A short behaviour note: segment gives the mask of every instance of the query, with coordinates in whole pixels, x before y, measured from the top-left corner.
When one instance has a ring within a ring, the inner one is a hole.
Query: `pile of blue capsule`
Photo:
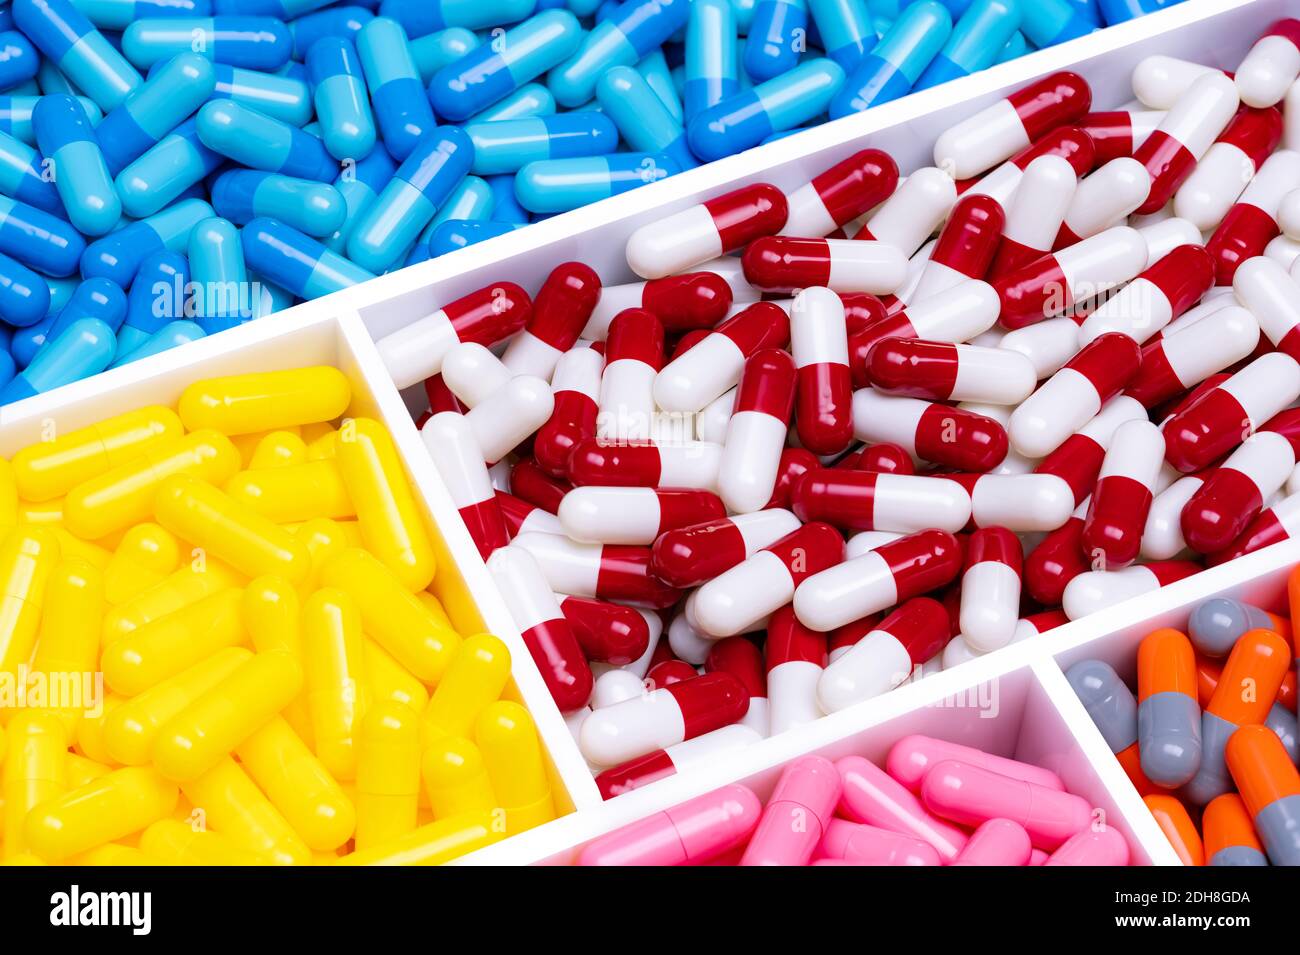
[[[0,338],[0,405],[12,402],[630,189],[1165,6],[1157,0],[573,0],[251,0],[14,0],[0,8]]]

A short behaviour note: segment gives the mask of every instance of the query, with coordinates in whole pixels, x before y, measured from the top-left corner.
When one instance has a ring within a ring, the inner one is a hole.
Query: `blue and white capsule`
[[[83,234],[98,236],[109,232],[121,218],[123,208],[90,121],[76,98],[65,94],[43,96],[33,111],[33,127],[41,151],[51,161],[56,189],[72,224]]]
[[[97,125],[96,134],[110,172],[114,175],[155,145],[192,114],[213,95],[216,83],[216,74],[213,64],[198,54],[182,53],[162,65]]]
[[[906,9],[872,50],[849,74],[840,92],[830,103],[830,117],[835,119],[899,98],[909,93],[926,68],[942,49],[952,31],[952,20],[947,8],[934,0],[921,0]]]
[[[94,277],[83,281],[76,289],[66,305],[57,315],[47,332],[47,340],[54,341],[77,321],[89,318],[100,320],[116,333],[124,321],[128,307],[126,294],[119,285],[106,278]]]
[[[956,23],[944,47],[929,65],[915,84],[913,89],[924,89],[986,69],[997,61],[1006,45],[1017,32],[1020,24],[1021,8],[1020,0],[975,0]]]
[[[246,265],[301,298],[311,299],[335,292],[374,278],[374,274],[331,251],[317,241],[273,219],[261,218],[251,221],[241,232]]]
[[[254,170],[232,169],[220,174],[212,185],[212,205],[218,215],[240,226],[258,217],[275,218],[309,235],[320,237],[330,236],[343,225],[347,210],[343,196],[332,185]]]
[[[325,147],[334,158],[359,160],[368,154],[376,142],[376,128],[359,59],[351,40],[335,37],[325,37],[316,42],[308,53],[307,66],[316,113],[321,122]]]
[[[0,389],[0,404],[6,404],[49,391],[55,388],[96,374],[107,368],[113,359],[116,347],[114,333],[104,322],[93,318],[83,318],[74,323],[57,338],[52,338],[40,349],[27,367]]]
[[[535,12],[536,0],[384,0],[379,5],[380,16],[393,19],[400,24],[411,38],[422,37],[450,27],[459,27],[475,30],[521,21]]]
[[[858,0],[808,0],[809,11],[827,55],[849,73],[869,53],[877,41],[877,34],[872,25],[866,5]]]
[[[174,18],[142,20],[131,24],[122,34],[122,52],[137,67],[144,69],[184,52],[195,52],[214,62],[254,70],[275,70],[289,62],[293,48],[292,37],[284,23],[271,17],[218,16],[203,18]]]
[[[523,167],[516,176],[515,189],[521,205],[533,213],[557,213],[567,211],[662,180],[681,171],[673,160],[660,154],[620,153],[616,155],[535,161]]]
[[[183,123],[120,172],[115,179],[116,190],[126,214],[137,219],[152,215],[174,202],[221,165],[224,159],[220,154],[206,147],[200,140],[195,120],[191,119]]]
[[[74,274],[85,247],[85,240],[66,220],[20,201],[0,195],[0,252],[13,257],[24,264],[47,275],[63,277]]]
[[[15,23],[25,36],[82,92],[93,100],[106,113],[117,107],[142,80],[140,74],[69,0],[14,0],[13,9]]]
[[[789,71],[798,63],[803,49],[807,46],[808,15],[807,0],[759,0],[755,8],[753,20],[745,42],[743,64],[745,72],[755,83],[761,83]]]
[[[188,249],[191,279],[196,291],[197,323],[210,335],[253,319],[253,310],[239,229],[227,219],[214,217],[198,222],[190,234]]]
[[[627,0],[612,11],[608,19],[599,23],[587,34],[578,50],[565,62],[550,72],[547,83],[560,105],[572,108],[588,102],[594,95],[597,81],[608,68],[619,65],[635,65],[643,56],[656,49],[686,25],[692,0]]]
[[[609,69],[597,84],[597,101],[603,111],[614,123],[623,140],[634,151],[650,154],[662,154],[670,158],[681,169],[694,168],[698,163],[687,142],[685,129],[639,71],[630,67],[620,66]]]
[[[740,88],[737,54],[737,28],[730,0],[693,0],[686,29],[684,103],[686,121],[734,95]]]
[[[7,255],[0,253],[0,318],[9,325],[20,327],[31,326],[43,321],[47,317],[50,301],[50,291],[43,279],[33,271]]]
[[[231,101],[216,100],[206,104],[198,113],[195,122],[199,139],[209,149],[248,167],[323,182],[331,182],[339,172],[339,165],[330,155],[321,140],[304,131]]]
[[[367,24],[358,34],[356,44],[379,132],[390,155],[400,161],[411,154],[420,138],[435,126],[433,111],[411,54],[406,34],[398,22],[385,17],[379,17]]]
[[[82,256],[81,273],[83,277],[103,276],[124,287],[129,286],[144,259],[153,253],[165,249],[179,253],[186,248],[190,233],[197,222],[213,215],[212,207],[202,199],[186,198],[146,218],[134,222],[89,244]]]
[[[170,323],[185,318],[190,290],[190,278],[188,261],[184,255],[163,249],[152,253],[143,260],[128,292],[126,317],[117,333],[119,353],[124,356],[143,346],[153,335]]]
[[[618,144],[618,131],[610,118],[596,111],[576,111],[551,116],[467,125],[464,130],[473,144],[474,156],[471,171],[477,175],[494,175],[516,172],[528,163],[540,160],[606,155],[614,152]]]
[[[305,125],[313,115],[312,97],[307,83],[301,79],[239,68],[223,64],[215,64],[216,83],[213,99],[229,99],[285,123],[298,127]]]

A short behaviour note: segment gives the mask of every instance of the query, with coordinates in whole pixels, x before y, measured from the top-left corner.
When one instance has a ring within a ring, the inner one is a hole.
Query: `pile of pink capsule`
[[[1048,769],[935,738],[915,734],[894,744],[882,769],[861,756],[848,756],[833,762],[813,754],[787,764],[765,806],[746,785],[732,784],[593,840],[577,855],[577,865],[692,865],[1055,866],[1127,866],[1130,854],[1126,838],[1081,796],[1068,792],[1059,776]]]
[[[1233,74],[1159,55],[1138,63],[1132,104],[1097,112],[1086,80],[1068,71],[1047,76],[948,129],[934,144],[934,164],[903,177],[888,154],[868,147],[787,194],[769,184],[750,184],[638,228],[626,240],[627,263],[645,281],[608,287],[582,262],[558,264],[533,298],[504,277],[379,340],[379,350],[398,387],[424,386],[430,409],[419,421],[425,443],[606,798],[971,659],[1300,532],[1300,291],[1300,55],[1272,27]]]

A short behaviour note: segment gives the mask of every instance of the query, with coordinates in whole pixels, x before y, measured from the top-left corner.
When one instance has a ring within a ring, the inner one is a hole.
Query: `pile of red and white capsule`
[[[1133,78],[1136,103],[1095,112],[1087,81],[1070,72],[1049,75],[947,130],[935,143],[934,164],[902,178],[888,154],[864,148],[787,195],[770,184],[750,184],[639,228],[626,239],[627,263],[645,282],[607,287],[581,262],[558,264],[534,298],[504,279],[459,299],[377,343],[399,388],[423,384],[431,407],[420,423],[426,445],[607,798],[712,755],[874,697],[913,677],[987,653],[1300,531],[1300,363],[1300,122],[1300,51],[1266,34],[1234,74],[1157,55],[1139,63]]]

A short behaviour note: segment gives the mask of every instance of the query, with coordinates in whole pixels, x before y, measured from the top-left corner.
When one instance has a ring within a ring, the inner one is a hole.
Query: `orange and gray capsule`
[[[1275,865],[1300,865],[1300,772],[1290,760],[1277,736],[1265,726],[1244,726],[1231,735],[1226,747],[1227,765],[1269,859]]]
[[[1205,808],[1202,819],[1203,835],[1207,866],[1268,866],[1269,862],[1255,830],[1251,815],[1241,797],[1236,793],[1227,793],[1212,800]]]
[[[1083,660],[1071,666],[1066,673],[1067,679],[1108,746],[1114,754],[1139,793],[1144,795],[1157,789],[1146,777],[1140,764],[1140,753],[1138,743],[1138,705],[1133,693],[1110,665],[1100,660]]]
[[[1148,779],[1160,786],[1173,789],[1184,784],[1196,775],[1201,759],[1201,712],[1197,696],[1197,679],[1195,653],[1191,641],[1181,631],[1165,628],[1153,632],[1143,639],[1138,649],[1138,740],[1142,770]]]

